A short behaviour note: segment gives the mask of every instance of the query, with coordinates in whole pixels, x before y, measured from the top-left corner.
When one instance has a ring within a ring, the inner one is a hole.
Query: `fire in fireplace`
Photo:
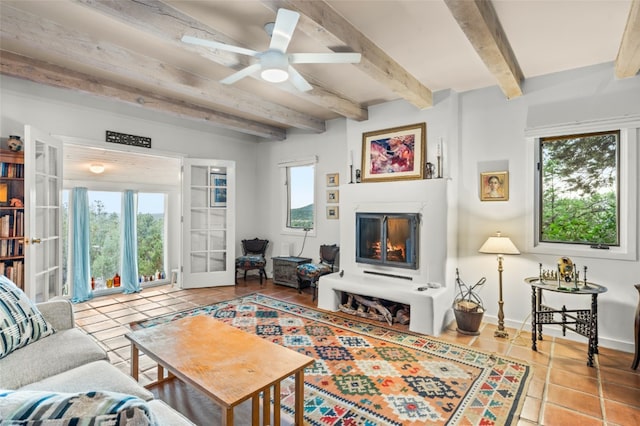
[[[389,266],[411,269],[417,269],[418,249],[418,226],[420,217],[418,213],[356,213],[356,262],[361,263]]]

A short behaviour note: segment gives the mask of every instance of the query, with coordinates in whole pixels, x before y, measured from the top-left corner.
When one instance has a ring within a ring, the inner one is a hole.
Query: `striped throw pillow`
[[[59,393],[44,391],[24,391],[0,390],[0,419],[8,425],[23,426],[87,426],[94,425],[145,426],[158,424],[145,401],[134,396],[112,392],[95,391],[75,393]]]
[[[25,293],[12,282],[4,276],[0,275],[0,359],[8,355],[12,352],[18,349],[54,333],[53,327],[47,322],[31,300],[27,297]]]

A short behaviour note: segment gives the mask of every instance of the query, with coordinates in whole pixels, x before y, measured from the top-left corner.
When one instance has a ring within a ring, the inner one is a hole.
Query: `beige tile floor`
[[[537,352],[530,350],[531,336],[529,332],[509,329],[510,339],[497,339],[492,335],[496,325],[482,324],[480,336],[467,336],[456,333],[454,324],[439,337],[444,340],[525,360],[534,367],[534,376],[530,384],[518,425],[640,425],[640,370],[630,370],[633,354],[601,347],[593,368],[586,366],[587,344],[550,337],[539,343]],[[184,290],[167,285],[148,288],[137,294],[103,296],[75,306],[76,323],[99,342],[107,351],[111,362],[126,373],[130,373],[130,344],[124,336],[129,330],[129,323],[198,306],[211,304],[256,291],[293,302],[313,306],[309,289],[300,294],[294,289],[273,284],[269,279],[261,289],[257,278],[240,279],[237,286]],[[142,384],[150,383],[156,376],[155,363],[144,355],[140,362]]]

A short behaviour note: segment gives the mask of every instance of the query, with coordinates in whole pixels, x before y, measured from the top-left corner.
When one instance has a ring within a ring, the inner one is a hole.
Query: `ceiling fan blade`
[[[255,63],[227,77],[220,81],[220,83],[225,84],[232,84],[258,71],[261,67],[260,63]]]
[[[293,86],[299,90],[303,92],[309,91],[313,89],[313,88],[301,74],[290,65],[288,68],[289,75],[289,79]]]
[[[236,46],[226,44],[210,40],[207,40],[186,35],[182,37],[181,41],[187,43],[214,49],[218,49],[232,52],[249,56],[256,56],[260,53],[253,50]]]
[[[361,59],[361,53],[341,53],[294,53],[288,55],[290,63],[359,63]]]
[[[300,16],[299,13],[282,8],[278,10],[269,48],[278,50],[282,52],[285,52],[289,44],[298,21]]]

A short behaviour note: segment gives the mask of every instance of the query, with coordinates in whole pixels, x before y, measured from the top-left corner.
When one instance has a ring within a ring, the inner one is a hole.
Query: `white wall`
[[[526,230],[533,226],[527,219],[527,197],[533,194],[527,186],[527,150],[532,146],[525,144],[524,132],[527,128],[556,124],[581,122],[640,113],[640,76],[624,80],[615,80],[612,63],[526,80],[523,97],[507,101],[497,87],[467,92],[460,95],[460,173],[456,180],[459,186],[459,214],[458,231],[460,271],[469,283],[483,276],[488,278],[482,295],[490,317],[497,316],[498,280],[496,256],[479,254],[477,250],[489,236],[499,230],[508,235],[521,251],[526,250]],[[608,286],[608,292],[599,296],[599,330],[601,345],[632,351],[634,314],[638,299],[634,284],[640,282],[640,264],[637,259],[633,261],[616,261],[591,258],[571,258],[580,267],[588,265],[588,280]],[[523,283],[523,278],[538,275],[539,263],[552,268],[560,254],[542,256],[524,253],[519,256],[505,256],[503,277],[506,325],[519,328],[526,319],[525,330],[529,330],[531,289]],[[489,170],[509,170],[509,202],[480,202],[479,197],[479,172]],[[589,307],[589,296],[563,296],[545,292],[545,301],[558,309],[566,302],[568,308]],[[576,334],[568,333],[566,337],[573,338]],[[639,167],[636,157],[634,167]]]
[[[255,201],[261,189],[255,185],[255,173],[257,162],[256,138],[218,129],[212,126],[147,111],[143,109],[97,98],[87,95],[49,87],[0,75],[0,135],[5,137],[11,134],[23,135],[25,124],[31,125],[47,133],[85,140],[93,144],[101,144],[105,137],[106,130],[149,137],[152,139],[152,148],[147,152],[198,158],[211,158],[236,161],[237,172],[236,219],[237,229],[249,234],[257,233],[262,227],[255,219]],[[169,270],[178,266],[180,253],[179,229],[180,201],[175,192],[170,202],[169,221],[174,224],[169,233]],[[118,149],[120,145],[103,143],[106,149]],[[236,245],[236,254],[240,249],[239,241]]]
[[[260,223],[260,228],[252,233],[238,227],[237,239],[259,237],[268,239],[270,243],[267,252],[268,263],[267,270],[272,270],[271,257],[280,255],[282,244],[288,245],[290,254],[294,256],[298,255],[311,258],[315,261],[319,261],[319,246],[323,244],[337,244],[339,240],[339,221],[326,219],[326,173],[339,173],[339,183],[349,182],[345,129],[345,120],[331,120],[326,123],[326,132],[319,134],[308,134],[292,131],[284,141],[260,143],[256,147],[258,162],[254,175],[254,184],[258,190],[258,194],[254,211],[256,222]],[[316,178],[315,190],[316,198],[316,224],[314,232],[309,232],[304,242],[304,233],[282,233],[283,225],[282,205],[285,201],[282,196],[282,189],[279,163],[312,157],[317,156],[318,161],[315,168]]]

